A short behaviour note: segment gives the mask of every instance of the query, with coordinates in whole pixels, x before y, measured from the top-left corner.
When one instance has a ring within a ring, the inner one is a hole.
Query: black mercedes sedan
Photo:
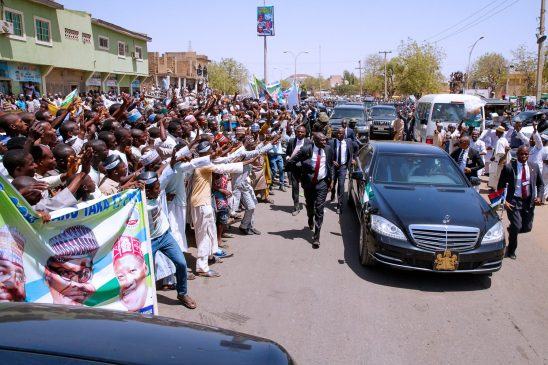
[[[432,145],[404,142],[385,142],[373,141],[360,150],[356,166],[349,181],[349,202],[354,206],[360,222],[359,254],[361,263],[366,266],[380,263],[400,269],[443,272],[490,273],[501,269],[505,245],[503,225],[498,216],[474,188],[451,157],[443,150]],[[480,184],[476,178],[473,184]]]
[[[0,363],[7,364],[96,364],[102,363],[123,364],[266,364],[286,365],[294,364],[290,355],[279,345],[273,341],[223,329],[211,327],[164,317],[135,314],[98,309],[41,304],[21,303],[0,303]]]

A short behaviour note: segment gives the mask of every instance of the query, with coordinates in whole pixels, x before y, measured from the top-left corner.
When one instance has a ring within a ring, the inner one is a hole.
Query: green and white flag
[[[0,175],[0,265],[0,297],[3,301],[45,303],[101,308],[124,311],[157,314],[157,307],[150,235],[143,191],[134,189],[80,204],[76,207],[63,209],[51,212],[51,222],[44,223],[28,203],[9,182]]]
[[[361,203],[362,205],[368,202],[373,198],[374,194],[371,187],[370,183],[369,182],[365,185],[364,192],[364,193],[362,197],[362,201]]]
[[[79,90],[75,89],[70,93],[69,93],[61,103],[60,106],[61,109],[66,109],[74,100],[78,95],[78,91]]]

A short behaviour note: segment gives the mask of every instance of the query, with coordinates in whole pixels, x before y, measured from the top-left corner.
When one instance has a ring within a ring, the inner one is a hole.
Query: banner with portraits
[[[257,9],[257,36],[275,36],[274,27],[274,6],[259,6]]]
[[[158,314],[157,307],[151,245],[144,194],[141,190],[133,189],[92,201],[78,204],[77,208],[67,208],[51,212],[51,221],[44,224],[42,220],[10,183],[0,175],[0,301],[7,301],[64,304],[152,314]]]

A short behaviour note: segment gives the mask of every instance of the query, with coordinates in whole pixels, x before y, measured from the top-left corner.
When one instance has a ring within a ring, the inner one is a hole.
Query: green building
[[[25,89],[28,93],[32,84],[41,93],[59,93],[65,95],[75,88],[84,91],[94,90],[131,92],[140,88],[140,84],[148,75],[148,61],[147,42],[152,41],[147,35],[126,29],[103,20],[93,18],[86,12],[66,9],[58,2],[47,0],[4,0],[1,7],[2,22],[0,26],[0,92],[22,93]]]

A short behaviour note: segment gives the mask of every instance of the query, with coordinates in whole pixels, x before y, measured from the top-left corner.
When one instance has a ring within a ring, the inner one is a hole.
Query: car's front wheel
[[[359,250],[360,263],[364,266],[373,266],[375,262],[373,258],[370,254],[368,249],[367,234],[365,224],[362,223],[360,226],[360,235]]]

